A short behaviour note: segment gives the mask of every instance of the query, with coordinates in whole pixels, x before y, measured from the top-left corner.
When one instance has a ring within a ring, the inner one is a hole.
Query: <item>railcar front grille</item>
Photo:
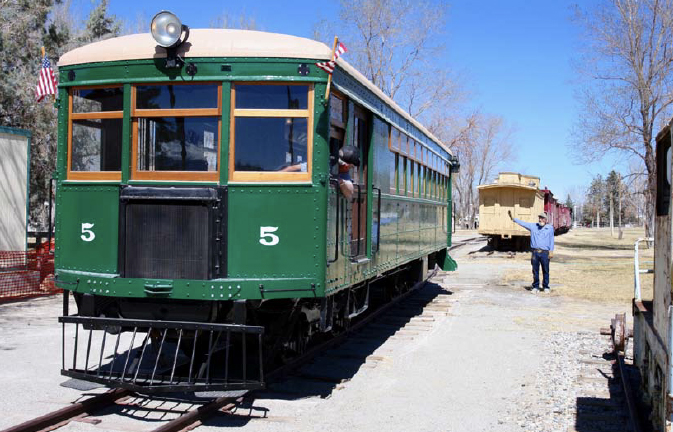
[[[208,208],[204,205],[193,204],[129,203],[126,208],[126,252],[125,261],[126,277],[135,278],[186,279],[208,279],[209,249],[208,241],[209,237]]]
[[[123,277],[132,278],[177,279],[189,279],[204,280],[224,276],[224,238],[222,226],[224,224],[222,194],[212,189],[182,189],[178,195],[174,189],[156,188],[129,188],[122,192],[121,239],[123,255],[120,260]]]

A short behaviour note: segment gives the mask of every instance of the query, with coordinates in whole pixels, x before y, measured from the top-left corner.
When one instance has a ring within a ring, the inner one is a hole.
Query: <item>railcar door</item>
[[[352,176],[355,188],[352,205],[351,228],[351,257],[356,260],[367,256],[367,209],[368,201],[367,197],[368,187],[368,158],[370,139],[369,116],[367,112],[359,106],[355,106],[353,121],[353,137],[352,144],[360,150],[360,158],[361,162],[359,167],[353,167]]]

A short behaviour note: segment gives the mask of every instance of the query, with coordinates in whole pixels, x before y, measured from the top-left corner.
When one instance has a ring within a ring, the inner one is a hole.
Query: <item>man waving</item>
[[[531,245],[532,255],[531,260],[533,277],[532,292],[535,293],[539,292],[539,267],[542,266],[543,276],[543,289],[545,293],[550,293],[549,282],[549,264],[550,260],[553,256],[554,244],[554,230],[552,226],[547,224],[547,214],[544,212],[540,214],[538,223],[524,222],[517,218],[512,217],[511,211],[508,212],[509,217],[517,224],[530,231],[531,235]]]

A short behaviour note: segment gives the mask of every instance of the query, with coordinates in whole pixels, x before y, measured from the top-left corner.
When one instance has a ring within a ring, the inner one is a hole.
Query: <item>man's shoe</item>
[[[531,287],[531,293],[532,293],[536,294],[540,292],[539,288],[537,287]]]
[[[550,288],[546,287],[548,288],[544,288],[543,292],[546,294],[549,294],[550,292]]]

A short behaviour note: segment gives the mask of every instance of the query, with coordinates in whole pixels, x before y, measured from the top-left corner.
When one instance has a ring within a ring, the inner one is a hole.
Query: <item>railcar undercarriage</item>
[[[117,298],[75,294],[79,314],[69,315],[67,290],[64,295],[64,311],[59,320],[63,325],[63,341],[62,374],[78,380],[70,384],[81,387],[84,380],[110,387],[120,387],[143,393],[254,389],[264,387],[264,371],[281,365],[301,355],[314,344],[348,329],[351,323],[370,308],[374,309],[407,291],[423,278],[424,260],[419,260],[365,282],[348,288],[324,298],[309,298],[212,302]]]

